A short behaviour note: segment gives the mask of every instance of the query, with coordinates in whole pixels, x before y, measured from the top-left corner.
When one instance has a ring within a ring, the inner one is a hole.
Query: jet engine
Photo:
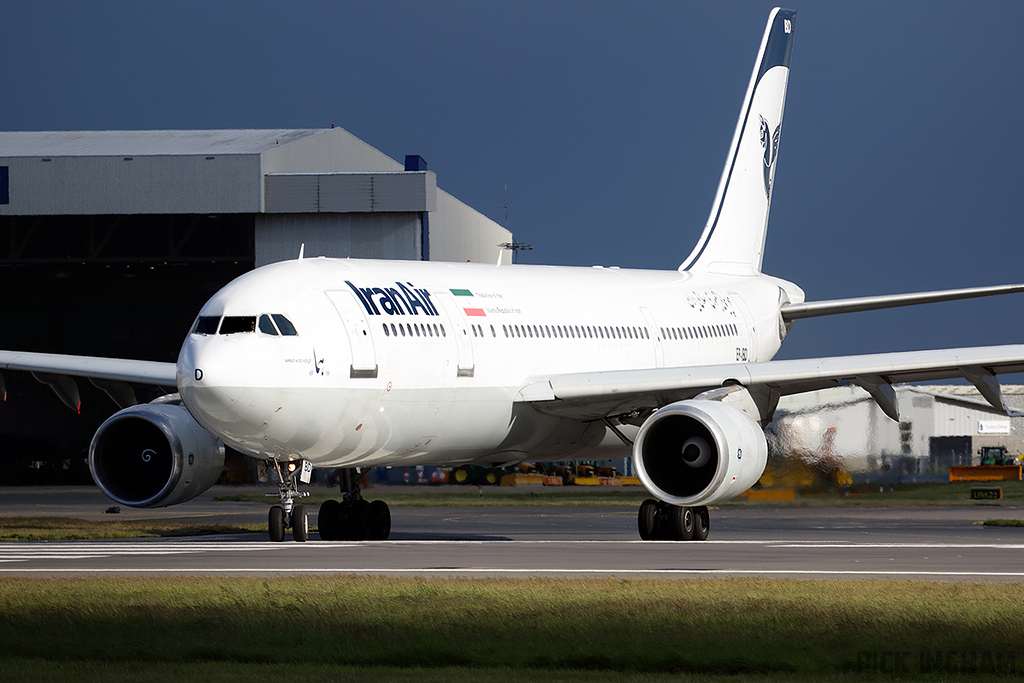
[[[708,505],[735,497],[755,484],[765,469],[768,454],[766,438],[759,425],[744,412],[732,406],[715,401],[685,400],[663,407],[644,422],[637,435],[633,448],[633,461],[640,479],[649,491],[663,501],[684,506]]]
[[[121,410],[103,423],[94,436],[89,451],[89,463],[93,479],[104,493],[117,502],[131,507],[164,507],[188,501],[210,488],[220,476],[224,466],[225,446],[204,430],[182,406],[173,404],[145,404]]]

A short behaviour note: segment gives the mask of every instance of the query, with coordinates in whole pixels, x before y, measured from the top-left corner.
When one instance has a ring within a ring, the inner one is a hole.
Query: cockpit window
[[[224,335],[242,333],[254,332],[256,328],[256,316],[225,316],[222,322],[219,330],[219,334]]]
[[[272,317],[282,335],[287,336],[296,336],[298,333],[293,325],[284,315],[278,314],[272,314]]]
[[[195,334],[210,335],[216,334],[220,318],[219,316],[200,316],[197,320],[192,332]]]
[[[278,332],[270,318],[267,314],[262,314],[259,318],[258,324],[259,330],[263,333],[270,335],[277,336]]]

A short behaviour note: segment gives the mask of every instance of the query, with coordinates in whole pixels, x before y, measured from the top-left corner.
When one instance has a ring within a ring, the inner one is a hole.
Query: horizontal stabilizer
[[[782,307],[781,314],[784,321],[788,322],[799,319],[908,306],[991,296],[1020,292],[1024,292],[1024,284],[1007,285],[892,295],[888,295],[787,304]]]

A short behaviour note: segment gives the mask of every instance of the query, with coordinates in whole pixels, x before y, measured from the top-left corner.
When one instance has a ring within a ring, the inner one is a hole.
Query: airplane
[[[766,467],[768,450],[763,428],[769,424],[781,396],[845,384],[862,386],[892,420],[900,415],[892,383],[964,377],[996,408],[1007,413],[996,374],[1024,371],[1024,344],[772,361],[797,319],[1022,292],[1024,284],[809,302],[798,285],[761,272],[795,29],[796,11],[774,8],[769,16],[709,217],[697,244],[676,271],[495,264],[305,258],[270,264],[240,276],[215,294],[201,309],[174,363],[0,350],[0,368],[34,373],[72,406],[78,398],[74,377],[92,380],[122,408],[99,427],[89,447],[90,472],[101,491],[123,506],[160,507],[187,502],[212,486],[222,470],[226,446],[248,455],[279,475],[279,501],[268,512],[268,534],[272,541],[309,539],[308,517],[299,488],[315,467],[340,468],[342,499],[323,502],[317,514],[321,540],[385,540],[390,536],[391,514],[386,502],[364,500],[358,482],[362,467],[476,464],[499,467],[530,460],[612,459],[631,455],[640,480],[651,496],[637,510],[637,531],[643,540],[706,540],[710,529],[709,506],[738,496],[757,482]],[[147,404],[135,406],[131,383],[166,387],[166,394]]]

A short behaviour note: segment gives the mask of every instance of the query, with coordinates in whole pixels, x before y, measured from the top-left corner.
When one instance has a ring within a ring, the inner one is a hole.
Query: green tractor
[[[979,449],[979,454],[981,459],[980,464],[984,466],[986,465],[1005,466],[1014,466],[1019,464],[1017,455],[1008,455],[1008,449],[1004,446],[987,446]]]

